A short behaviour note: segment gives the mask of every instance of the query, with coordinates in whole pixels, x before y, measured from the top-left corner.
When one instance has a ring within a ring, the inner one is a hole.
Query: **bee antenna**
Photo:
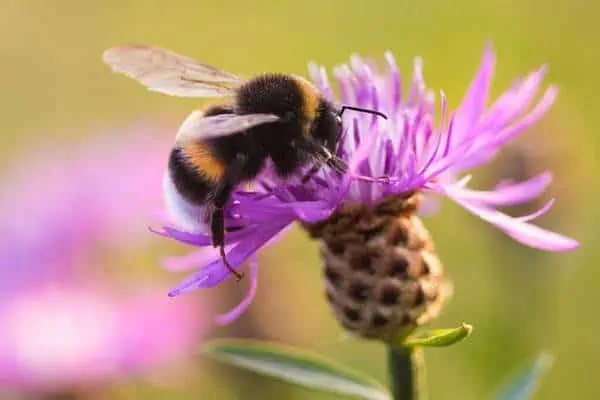
[[[379,116],[387,120],[388,119],[387,115],[379,111],[375,110],[357,107],[345,105],[344,104],[338,114],[341,118],[341,116],[345,110],[350,110],[362,112],[371,114]]]

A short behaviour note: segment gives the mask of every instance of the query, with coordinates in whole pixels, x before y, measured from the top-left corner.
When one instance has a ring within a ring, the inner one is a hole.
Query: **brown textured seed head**
[[[437,316],[444,301],[450,294],[451,286],[443,277],[443,268],[435,252],[431,237],[416,214],[420,198],[420,193],[410,193],[403,196],[389,197],[377,205],[347,205],[337,211],[326,221],[304,226],[312,237],[320,240],[326,286],[326,297],[338,321],[350,332],[362,337],[388,341],[400,335],[406,334]]]

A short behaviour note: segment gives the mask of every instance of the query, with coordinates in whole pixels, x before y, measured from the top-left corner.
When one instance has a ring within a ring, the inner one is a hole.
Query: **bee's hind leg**
[[[213,200],[212,204],[213,206],[210,223],[213,247],[219,247],[220,255],[224,265],[239,281],[243,278],[243,274],[235,270],[229,263],[226,257],[225,250],[225,228],[224,207],[238,183],[240,182],[240,178],[246,163],[247,158],[243,156],[239,156],[234,162],[230,164],[221,178],[214,192]]]
[[[214,206],[211,216],[211,229],[212,241],[213,247],[219,247],[219,250],[222,261],[225,266],[230,272],[236,276],[237,280],[241,280],[243,278],[243,274],[235,270],[229,263],[226,256],[225,251],[225,238],[224,215],[224,211],[222,207]]]

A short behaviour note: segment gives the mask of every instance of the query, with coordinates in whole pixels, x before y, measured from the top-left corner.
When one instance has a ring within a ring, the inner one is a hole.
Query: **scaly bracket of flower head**
[[[436,254],[431,237],[416,214],[419,204],[420,193],[409,193],[405,195],[389,196],[376,205],[347,205],[336,211],[328,220],[316,224],[304,225],[312,237],[320,240],[326,286],[326,298],[336,317],[345,329],[361,337],[382,339],[386,341],[396,341],[398,335],[405,336],[417,327],[435,318],[439,313],[444,302],[451,294],[451,285],[443,277],[442,265]]]

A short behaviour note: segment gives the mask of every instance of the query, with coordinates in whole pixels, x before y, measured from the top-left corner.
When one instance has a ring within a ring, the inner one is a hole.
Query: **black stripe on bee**
[[[189,201],[195,204],[204,204],[208,199],[209,195],[214,189],[216,185],[215,181],[210,179],[207,175],[203,174],[193,166],[182,148],[176,147],[171,152],[168,165],[170,177],[178,192]]]

